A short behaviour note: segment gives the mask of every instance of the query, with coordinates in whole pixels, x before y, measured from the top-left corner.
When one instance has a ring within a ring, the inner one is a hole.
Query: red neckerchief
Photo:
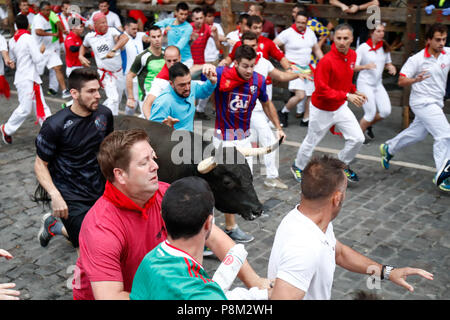
[[[104,35],[108,32],[101,33],[96,29],[95,28],[96,35]]]
[[[228,92],[241,85],[248,82],[248,81],[240,77],[237,71],[236,67],[225,67],[223,72],[222,75],[220,83],[219,90],[224,92]]]
[[[431,57],[432,56],[429,52],[429,44],[427,44],[424,49],[424,57],[427,58]],[[443,50],[442,49],[441,54],[445,54],[447,53]]]
[[[169,81],[169,72],[168,68],[166,64],[165,63],[163,67],[156,77],[157,78],[163,79]]]
[[[373,45],[372,38],[369,38],[366,42],[369,47],[370,47],[369,51],[376,51],[380,48],[383,47],[383,41],[379,41],[375,46]]]
[[[13,37],[16,42],[18,41],[20,37],[24,34],[31,34],[29,30],[25,29],[18,29],[15,33]]]
[[[39,14],[44,18],[47,20],[45,21],[49,21],[49,17],[46,17],[40,12]]]
[[[105,16],[108,15],[110,11],[109,12],[109,8],[106,12],[107,13],[104,13]]]
[[[304,37],[304,35],[306,31],[306,29],[302,32],[300,32],[297,28],[296,24],[295,23],[291,25],[291,29],[292,27],[296,32],[302,36],[303,39]]]
[[[103,196],[111,202],[115,206],[121,209],[133,211],[141,213],[144,218],[148,220],[148,216],[147,212],[149,208],[153,206],[156,200],[156,192],[147,202],[143,208],[138,205],[133,201],[116,188],[113,184],[107,181],[105,186],[105,190]]]

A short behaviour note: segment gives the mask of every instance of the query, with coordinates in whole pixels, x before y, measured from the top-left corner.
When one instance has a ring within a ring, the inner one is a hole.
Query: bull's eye
[[[229,177],[225,176],[223,180],[223,185],[228,189],[232,189],[235,185],[234,181]]]

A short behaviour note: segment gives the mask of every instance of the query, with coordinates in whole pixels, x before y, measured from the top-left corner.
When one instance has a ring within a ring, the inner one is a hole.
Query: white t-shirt
[[[157,97],[169,86],[170,82],[167,80],[159,78],[155,78],[152,83],[152,85],[150,91],[147,93]]]
[[[226,38],[234,41],[237,42],[241,40],[240,38],[242,34],[241,34],[239,30],[235,30],[230,32],[226,35]]]
[[[126,63],[126,67],[124,71],[125,74],[129,71],[137,55],[144,51],[143,45],[143,41],[142,38],[147,35],[143,32],[137,32],[136,36],[134,39],[129,35],[125,32],[129,39],[124,48],[125,50],[124,49],[125,54],[122,55],[122,58],[125,59],[124,64]]]
[[[302,36],[291,27],[281,32],[277,37],[284,45],[284,49],[286,58],[290,61],[295,63],[301,66],[306,66],[310,65],[312,48],[317,42],[317,38],[314,32],[310,29],[306,28],[304,33]]]
[[[254,69],[254,71],[260,74],[266,78],[271,71],[275,69],[272,63],[268,60],[263,57],[260,57]],[[253,112],[259,111],[263,111],[262,105],[258,98],[256,104],[253,110]],[[260,52],[257,54],[261,54]]]
[[[47,52],[48,48],[50,52],[53,48],[58,46],[59,42],[58,41],[52,42],[53,36],[40,36],[36,35],[36,29],[40,29],[46,32],[50,33],[52,32],[52,28],[50,22],[45,19],[41,14],[36,14],[33,20],[32,31],[31,33],[35,39],[35,40],[39,47],[43,44],[44,44]]]
[[[269,261],[268,270],[268,278],[273,279],[278,278],[305,292],[305,300],[329,300],[331,297],[331,293],[336,263],[336,256],[335,252],[336,240],[334,235],[332,223],[330,222],[325,233],[310,219],[298,211],[296,207],[284,217],[277,229]]]
[[[115,13],[111,11],[110,10],[106,16],[107,20],[107,22],[109,27],[121,28],[122,26],[119,16]],[[93,12],[89,19],[87,23],[87,25],[93,26],[94,25],[93,20],[94,15],[100,12],[100,10],[96,10],[98,11]]]
[[[418,107],[426,104],[435,103],[442,107],[444,106],[443,99],[446,88],[446,83],[450,66],[450,48],[445,46],[443,50],[439,55],[437,59],[428,52],[427,47],[408,59],[401,69],[399,74],[409,78],[413,78],[423,71],[427,71],[430,77],[420,82],[417,82],[412,85],[409,101],[411,106]]]
[[[121,71],[122,65],[122,59],[120,54],[115,54],[117,55],[110,59],[101,59],[106,56],[106,54],[112,50],[115,44],[114,37],[122,35],[116,28],[109,27],[107,32],[103,35],[96,34],[96,32],[90,32],[84,37],[83,46],[92,48],[97,66],[100,70],[100,68],[113,72]]]
[[[205,61],[208,62],[212,62],[218,60],[220,52],[216,46],[214,39],[211,35],[207,42],[207,44],[204,53]],[[218,34],[224,36],[224,32],[220,24],[216,23],[212,24],[217,28]]]
[[[8,48],[6,40],[1,34],[0,37],[0,55],[2,51],[8,51]],[[4,75],[4,62],[2,57],[0,57],[0,75]]]
[[[36,43],[35,38],[28,34],[24,34],[18,39],[18,43],[12,37],[9,41],[9,52],[10,58],[16,63],[16,69],[14,83],[15,84],[25,80],[30,80],[41,84],[41,79],[39,75],[45,66],[46,62],[43,55],[39,52],[39,47]]]
[[[361,70],[358,75],[358,82],[363,82],[370,85],[374,86],[382,82],[382,75],[384,70],[385,64],[392,62],[391,57],[389,52],[384,52],[383,47],[375,50],[368,51],[372,48],[366,43],[362,43],[356,51],[357,55],[356,66],[365,65],[371,63],[376,63],[376,69],[365,70]]]

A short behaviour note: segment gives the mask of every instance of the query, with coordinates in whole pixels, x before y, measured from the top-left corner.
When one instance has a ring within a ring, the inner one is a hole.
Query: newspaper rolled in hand
[[[212,279],[214,281],[220,286],[225,293],[229,290],[239,271],[246,259],[248,253],[245,249],[243,244],[237,244],[231,248],[217,270],[214,275]]]

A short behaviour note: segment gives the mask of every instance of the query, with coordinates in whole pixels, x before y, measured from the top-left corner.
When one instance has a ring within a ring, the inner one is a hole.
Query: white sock
[[[289,113],[290,110],[288,109],[287,108],[285,105],[281,111],[283,113]]]

